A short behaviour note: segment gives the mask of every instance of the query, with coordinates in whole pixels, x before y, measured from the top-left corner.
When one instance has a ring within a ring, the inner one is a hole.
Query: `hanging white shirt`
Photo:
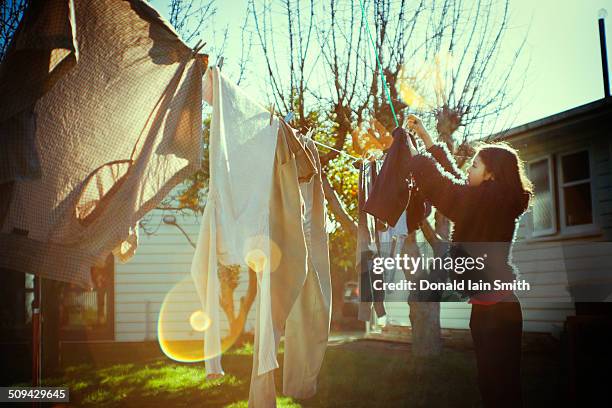
[[[270,124],[270,113],[263,107],[251,99],[215,67],[208,70],[204,80],[203,91],[204,95],[212,98],[213,113],[210,130],[209,154],[210,174],[208,201],[203,214],[198,241],[192,263],[191,272],[205,313],[210,319],[211,324],[205,333],[205,357],[218,357],[221,352],[220,307],[219,303],[220,287],[217,271],[217,262],[227,265],[240,265],[245,268],[250,266],[257,273],[258,291],[256,302],[261,318],[257,329],[262,340],[259,352],[259,375],[278,367],[275,350],[271,311],[270,279],[269,206],[274,160],[279,122],[275,117]],[[207,372],[221,372],[220,363],[213,367],[207,361]]]

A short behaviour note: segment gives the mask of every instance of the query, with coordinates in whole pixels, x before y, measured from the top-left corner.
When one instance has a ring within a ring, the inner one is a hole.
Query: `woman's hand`
[[[414,145],[411,137],[407,136],[409,137],[406,137],[406,144],[407,144],[410,151],[412,157],[413,157],[418,154],[418,151]]]
[[[392,134],[394,138],[406,139],[405,140],[406,145],[409,149],[411,156],[414,156],[418,154],[418,151],[415,146],[412,140],[412,139],[405,128],[401,127],[398,127],[393,130]]]
[[[416,133],[416,135],[422,139],[427,149],[433,145],[433,140],[425,128],[423,124],[421,119],[417,116],[413,114],[409,114],[407,118],[407,124],[408,128]]]

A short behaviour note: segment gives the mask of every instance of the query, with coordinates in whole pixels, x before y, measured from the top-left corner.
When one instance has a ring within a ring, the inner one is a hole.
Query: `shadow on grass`
[[[45,380],[44,384],[48,386],[65,386],[69,387],[71,405],[82,406],[128,406],[139,407],[143,406],[188,407],[215,407],[224,406],[248,396],[252,355],[249,344],[224,355],[223,360],[224,368],[228,374],[221,379],[209,381],[205,379],[204,363],[178,363],[164,356],[153,357],[144,362],[133,362],[102,364],[103,356],[96,355],[97,363],[81,364],[68,366],[64,371],[63,375]],[[118,360],[116,355],[109,360]]]
[[[252,359],[252,346],[248,343],[235,347],[223,356],[223,367],[227,374],[224,378],[207,382],[203,363],[178,363],[164,356],[156,345],[152,343],[133,347],[124,344],[82,345],[88,349],[86,354],[73,349],[64,360],[66,364],[63,375],[43,381],[48,386],[67,386],[70,390],[71,406],[173,407],[247,407]],[[409,345],[402,344],[359,340],[328,347],[318,383],[319,387],[316,396],[308,400],[299,401],[282,396],[282,350],[277,357],[281,368],[275,372],[278,407],[479,407],[479,395],[476,383],[476,366],[472,351],[445,349],[439,357],[423,359],[412,357]],[[526,406],[558,406],[560,381],[558,364],[553,355],[544,353],[527,354],[524,359],[524,383]]]

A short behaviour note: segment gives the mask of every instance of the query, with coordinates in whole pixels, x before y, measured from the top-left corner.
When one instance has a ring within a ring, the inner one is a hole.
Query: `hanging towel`
[[[129,257],[136,242],[132,233],[141,218],[152,209],[181,181],[199,169],[201,162],[202,113],[201,108],[203,63],[146,1],[85,0],[63,1],[35,2],[21,25],[0,77],[0,180],[12,183],[8,194],[0,197],[5,215],[0,232],[0,266],[92,288],[90,266],[103,262],[110,252],[128,240],[120,252]],[[6,166],[3,159],[18,152],[17,162]],[[29,65],[23,62],[27,55],[36,55]],[[15,126],[5,127],[4,122],[12,120]]]
[[[246,94],[223,75],[218,68],[210,68],[205,77],[203,94],[212,96],[213,115],[211,123],[209,152],[210,171],[209,192],[191,268],[191,272],[204,312],[211,318],[211,325],[205,333],[205,356],[218,357],[221,352],[221,332],[220,328],[218,263],[228,266],[239,265],[245,268],[251,267],[257,274],[258,292],[255,305],[262,317],[256,329],[261,337],[259,356],[261,363],[259,370],[261,374],[278,367],[274,345],[272,322],[270,290],[271,258],[269,229],[270,211],[269,205],[272,183],[273,168],[279,122],[275,117],[270,124],[270,113]],[[207,373],[216,372],[211,365],[207,365]],[[217,363],[217,372],[221,369]]]

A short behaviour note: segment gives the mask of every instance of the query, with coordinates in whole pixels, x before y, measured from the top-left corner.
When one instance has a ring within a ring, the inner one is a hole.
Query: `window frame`
[[[533,218],[533,207],[530,211],[530,233],[531,237],[540,237],[554,235],[559,232],[558,217],[558,206],[556,190],[556,182],[554,169],[555,163],[554,163],[554,154],[547,154],[527,161],[527,168],[528,176],[531,181],[531,164],[546,160],[548,165],[549,191],[551,195],[552,213],[552,227],[550,228],[536,231]]]
[[[592,152],[588,146],[557,153],[557,188],[559,199],[559,222],[560,232],[564,234],[583,233],[591,232],[596,229],[596,218],[593,182]],[[564,188],[587,183],[590,185],[591,205],[591,223],[571,226],[566,225],[566,214]],[[589,171],[589,178],[577,181],[564,183],[563,178],[563,174],[562,163],[563,157],[578,153],[587,151]]]

